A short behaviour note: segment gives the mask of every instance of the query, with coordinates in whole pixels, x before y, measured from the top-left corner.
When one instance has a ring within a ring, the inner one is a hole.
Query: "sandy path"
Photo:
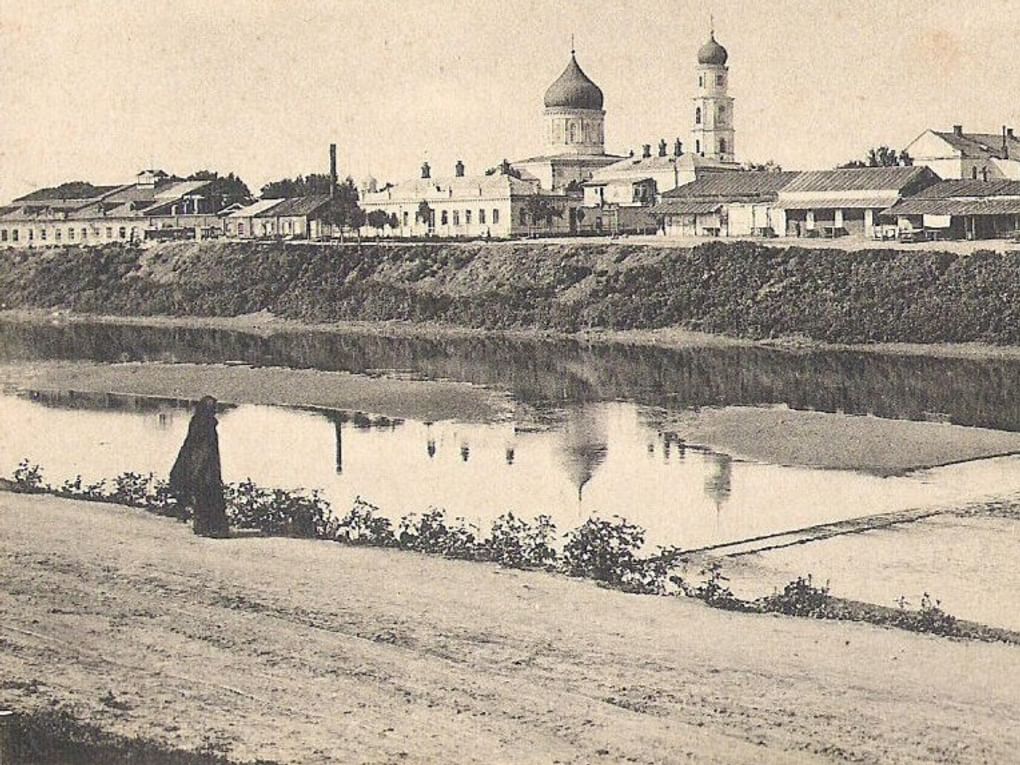
[[[944,640],[861,625],[730,614],[682,600],[629,596],[558,577],[400,553],[283,539],[202,540],[181,525],[126,509],[40,497],[0,493],[0,701],[24,710],[54,699],[75,705],[83,716],[121,733],[141,734],[189,747],[218,741],[239,758],[265,757],[290,762],[614,763],[859,761],[864,762],[1008,762],[1020,746],[1020,664],[1014,647]],[[99,699],[111,692],[124,710],[109,707]]]

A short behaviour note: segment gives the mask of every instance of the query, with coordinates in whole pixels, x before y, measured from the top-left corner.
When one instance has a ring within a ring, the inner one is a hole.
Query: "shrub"
[[[713,607],[729,610],[744,611],[752,610],[750,604],[736,597],[727,584],[729,580],[722,572],[722,565],[717,561],[710,561],[698,573],[704,579],[698,584],[694,586],[679,576],[670,577],[684,595],[698,599]]]
[[[390,520],[379,515],[379,508],[358,497],[350,511],[336,523],[335,537],[336,541],[348,544],[391,547],[397,544]]]
[[[109,501],[136,507],[147,507],[150,494],[150,486],[154,479],[153,474],[143,475],[132,472],[126,472],[117,476],[114,480],[114,489],[108,496]]]
[[[224,488],[228,519],[231,525],[237,528],[256,529],[268,535],[314,538],[331,538],[334,534],[335,521],[331,520],[330,507],[317,490],[308,495],[301,492],[281,489],[265,489],[258,486],[249,478],[237,484],[228,484]]]
[[[457,518],[454,525],[447,525],[445,510],[433,508],[420,516],[414,513],[404,516],[399,523],[398,543],[401,548],[426,553],[437,554],[452,558],[473,559],[480,557],[480,548],[477,537],[477,528],[465,522],[463,518]]]
[[[662,588],[662,557],[641,558],[638,554],[644,544],[645,530],[615,514],[611,519],[592,517],[579,527],[566,535],[567,541],[562,552],[562,568],[569,575],[593,579],[630,592],[652,593]]]
[[[498,517],[492,524],[490,534],[484,542],[484,552],[487,559],[511,568],[551,568],[556,564],[557,554],[553,546],[556,532],[555,526],[549,515],[538,515],[532,524],[509,512]]]
[[[957,619],[943,610],[940,601],[931,597],[928,592],[924,592],[921,598],[919,610],[911,611],[906,608],[907,602],[905,598],[901,597],[898,602],[898,612],[893,622],[896,626],[913,631],[948,636],[958,635],[960,631]]]
[[[13,474],[14,487],[16,491],[27,493],[40,493],[46,491],[48,487],[44,483],[42,469],[38,464],[31,464],[28,458],[24,458],[18,465]]]
[[[761,609],[767,612],[774,612],[794,616],[818,618],[835,618],[836,606],[829,592],[828,582],[820,588],[813,584],[812,575],[809,574],[805,577],[799,577],[785,585],[783,590],[760,600]]]

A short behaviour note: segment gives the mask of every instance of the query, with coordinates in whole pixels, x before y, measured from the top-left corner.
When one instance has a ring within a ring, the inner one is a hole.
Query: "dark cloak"
[[[171,491],[181,503],[192,508],[194,519],[194,532],[199,535],[220,537],[227,536],[229,529],[226,516],[218,441],[215,399],[207,396],[199,401],[189,425],[188,433],[171,471],[169,485]]]

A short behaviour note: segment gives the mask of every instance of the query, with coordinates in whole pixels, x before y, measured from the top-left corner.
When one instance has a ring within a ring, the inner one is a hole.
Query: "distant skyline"
[[[426,158],[439,175],[452,174],[455,161],[462,158],[470,173],[542,152],[542,94],[567,63],[573,33],[580,65],[605,93],[607,151],[619,153],[678,137],[689,145],[697,48],[707,39],[712,12],[717,38],[730,51],[730,92],[735,98],[736,154],[739,161],[776,161],[787,169],[829,168],[862,155],[874,144],[902,148],[925,129],[963,124],[966,130],[998,132],[1004,123],[1020,129],[1020,74],[1010,30],[1020,29],[1020,4],[1007,0],[867,2],[804,0],[771,3],[679,0],[566,4],[544,0],[394,0],[377,3],[177,0],[172,4],[0,0],[0,201],[67,180],[122,184],[150,165],[183,175],[202,168],[238,173],[256,194],[265,181],[327,169],[328,143],[338,143],[341,174],[396,182],[415,176]]]

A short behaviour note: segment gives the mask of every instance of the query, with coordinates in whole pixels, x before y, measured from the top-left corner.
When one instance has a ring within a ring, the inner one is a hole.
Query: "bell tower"
[[[697,94],[694,98],[694,115],[692,134],[692,147],[695,153],[704,157],[733,163],[735,155],[734,139],[733,98],[728,95],[728,54],[725,48],[716,41],[712,28],[709,40],[699,49],[697,71],[698,85]]]

